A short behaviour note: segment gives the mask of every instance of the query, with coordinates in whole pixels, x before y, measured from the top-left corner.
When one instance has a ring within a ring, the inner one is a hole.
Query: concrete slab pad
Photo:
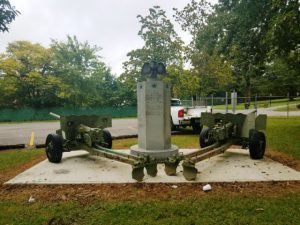
[[[45,160],[8,181],[7,184],[66,184],[99,183],[135,183],[136,181],[131,178],[131,166],[127,164],[96,156],[91,155],[85,151],[76,151],[68,153],[64,153],[62,162],[58,164],[53,164]],[[269,181],[277,181],[300,180],[300,172],[297,171],[265,157],[263,160],[251,160],[247,150],[237,149],[229,149],[225,153],[200,162],[196,166],[199,172],[195,182],[226,182]],[[146,174],[143,182],[152,183],[158,183],[162,182],[171,183],[176,183],[189,182],[184,179],[181,165],[177,169],[177,176],[167,176],[164,171],[164,164],[158,164],[158,173],[156,177],[151,177]],[[183,149],[184,154],[194,150],[192,150]],[[129,152],[129,150],[124,150],[124,152]]]

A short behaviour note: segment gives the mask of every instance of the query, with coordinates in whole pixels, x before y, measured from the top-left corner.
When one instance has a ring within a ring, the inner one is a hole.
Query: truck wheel
[[[55,134],[49,134],[46,139],[46,145],[45,149],[48,160],[53,163],[58,163],[61,161],[63,152],[62,143],[62,142],[59,135]]]
[[[192,123],[192,127],[193,131],[195,134],[199,134],[201,132],[202,128],[202,126],[201,125],[196,123]]]
[[[266,143],[265,134],[254,129],[251,129],[249,132],[249,149],[250,157],[253,159],[262,159],[264,155],[266,146]]]
[[[105,143],[105,147],[104,145],[103,147],[111,149],[112,147],[112,137],[109,131],[107,130],[103,130],[103,138]]]
[[[177,130],[176,129],[176,127],[173,122],[172,117],[171,120],[171,131]]]
[[[209,128],[203,128],[200,133],[199,140],[200,147],[203,148],[213,144],[215,141],[210,137],[209,132]]]

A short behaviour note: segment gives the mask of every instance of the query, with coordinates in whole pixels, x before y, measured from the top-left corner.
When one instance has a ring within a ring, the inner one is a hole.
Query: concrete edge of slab
[[[255,180],[248,180],[240,181],[242,180],[236,181],[211,181],[207,182],[203,181],[180,181],[174,182],[168,181],[170,182],[146,182],[144,181],[140,182],[136,181],[130,182],[123,183],[125,182],[112,182],[108,183],[104,182],[103,183],[95,182],[89,182],[81,183],[83,182],[65,183],[59,183],[61,182],[53,183],[41,183],[43,182],[37,183],[15,183],[7,181],[8,182],[3,183],[3,185],[15,186],[32,185],[39,185],[43,186],[45,185],[49,186],[54,185],[102,185],[119,185],[130,184],[135,185],[144,184],[151,185],[164,184],[168,185],[168,184],[172,185],[177,184],[208,184],[208,183],[212,185],[215,184],[236,184],[257,183],[280,183],[295,182],[300,183],[300,180],[294,179],[296,180],[265,180],[261,181]]]

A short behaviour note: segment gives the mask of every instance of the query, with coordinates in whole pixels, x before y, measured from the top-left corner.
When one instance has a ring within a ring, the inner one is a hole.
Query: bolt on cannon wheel
[[[49,134],[46,139],[46,149],[45,147],[47,157],[50,162],[54,163],[58,163],[61,161],[62,157],[63,150],[62,147],[62,143],[60,137],[56,134]]]
[[[253,129],[249,131],[249,149],[250,157],[253,159],[262,159],[264,155],[266,146],[266,143],[265,134],[256,130]]]
[[[209,128],[203,128],[200,133],[199,140],[200,147],[203,148],[211,145],[215,142],[212,138],[209,133]]]
[[[103,147],[111,149],[112,147],[112,137],[109,131],[105,130],[103,130],[103,139],[105,143],[105,147],[104,145]]]

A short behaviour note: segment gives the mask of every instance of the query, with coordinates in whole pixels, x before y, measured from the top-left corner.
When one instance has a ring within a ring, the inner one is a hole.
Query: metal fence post
[[[231,93],[231,101],[232,107],[232,111],[234,114],[236,110],[237,100],[237,94],[235,91]]]
[[[288,100],[287,101],[287,118],[289,118],[289,96],[290,98],[289,93],[288,91],[287,96]]]
[[[228,112],[228,92],[226,92],[226,96],[225,105],[225,110],[227,114]]]

